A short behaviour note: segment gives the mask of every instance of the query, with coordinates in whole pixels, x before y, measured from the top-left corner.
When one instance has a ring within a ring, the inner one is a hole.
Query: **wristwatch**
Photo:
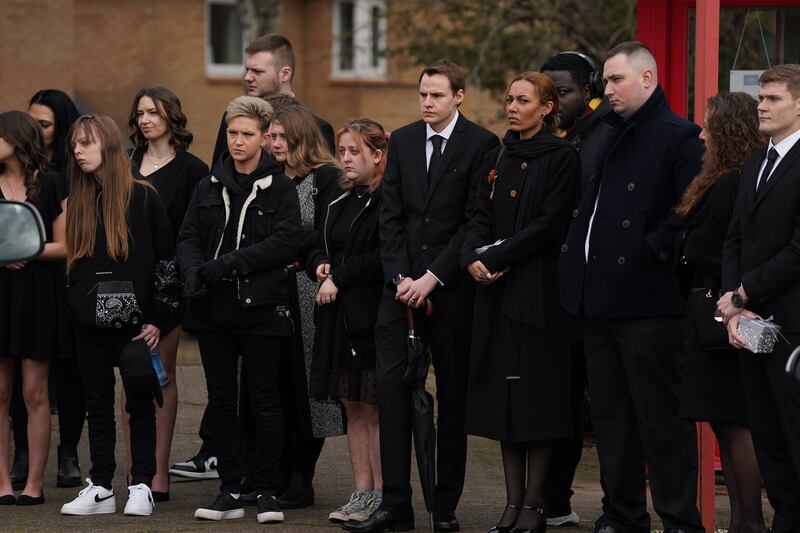
[[[733,292],[731,298],[731,302],[735,307],[740,308],[744,308],[746,303],[741,295],[738,291],[738,289],[734,291]]]
[[[395,286],[399,285],[407,276],[406,275],[401,273],[396,275],[392,278],[392,281]]]

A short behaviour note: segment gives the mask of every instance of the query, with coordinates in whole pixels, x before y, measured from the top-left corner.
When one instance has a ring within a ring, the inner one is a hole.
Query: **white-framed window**
[[[332,77],[339,79],[384,79],[386,75],[386,60],[385,56],[386,36],[386,0],[335,0],[333,4],[333,32]]]
[[[243,70],[243,51],[247,43],[246,31],[240,17],[235,0],[205,0],[205,73],[210,76],[233,77],[241,77]]]

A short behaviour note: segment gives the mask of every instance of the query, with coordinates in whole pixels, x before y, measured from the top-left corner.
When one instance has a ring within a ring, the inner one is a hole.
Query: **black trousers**
[[[571,357],[571,407],[573,434],[571,438],[558,440],[554,442],[551,459],[544,482],[543,490],[546,508],[549,516],[556,517],[569,515],[571,511],[572,484],[574,480],[575,472],[582,456],[584,440],[584,396],[586,385],[586,365],[583,346],[583,342],[573,342],[570,347]]]
[[[791,350],[800,343],[800,334],[785,334],[789,345],[779,339],[772,354],[754,354],[746,350],[740,351],[740,360],[747,407],[755,451],[770,503],[775,511],[772,528],[772,533],[800,532],[800,384],[785,373],[785,365]]]
[[[434,301],[432,316],[417,324],[425,332],[432,354],[436,381],[438,410],[437,431],[437,481],[435,495],[435,510],[440,512],[455,511],[463,490],[466,461],[465,404],[473,309],[471,302],[448,302]],[[410,470],[411,466],[411,404],[410,387],[404,383],[402,378],[407,358],[407,326],[405,305],[394,299],[394,291],[386,290],[381,300],[376,327],[376,365],[382,471],[383,475],[383,508],[400,512],[409,512],[411,508]]]
[[[243,452],[241,427],[237,408],[239,395],[238,360],[240,353],[242,358],[242,372],[247,376],[243,383],[247,387],[246,396],[253,419],[256,444],[255,465],[251,474],[255,488],[260,494],[275,495],[280,483],[279,469],[283,439],[283,417],[279,392],[279,374],[281,353],[288,345],[286,337],[241,334],[210,331],[198,331],[197,336],[208,389],[207,421],[216,450],[222,490],[236,493],[241,491],[240,484],[245,460]]]
[[[583,324],[587,371],[592,401],[592,418],[595,431],[604,492],[603,514],[595,524],[612,526],[622,533],[644,533],[650,531],[650,521],[646,505],[646,475],[649,479],[654,508],[667,528],[678,528],[688,533],[704,531],[696,505],[698,463],[695,424],[679,419],[679,392],[681,383],[681,362],[683,357],[685,320],[681,318],[660,317],[635,319],[585,319]]]
[[[93,483],[110,489],[116,467],[115,458],[116,431],[114,413],[116,380],[114,370],[122,350],[139,332],[138,328],[119,330],[76,329],[76,341],[88,411],[88,424],[91,464],[90,476]],[[145,391],[138,387],[123,374],[122,380],[126,395],[126,411],[129,415],[132,465],[131,469],[132,485],[143,483],[150,485],[156,470],[155,450],[156,440],[155,415],[152,391]]]

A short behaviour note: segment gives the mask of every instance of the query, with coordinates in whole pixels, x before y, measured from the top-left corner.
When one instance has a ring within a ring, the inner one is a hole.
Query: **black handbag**
[[[705,351],[730,349],[727,329],[723,323],[715,318],[717,300],[721,297],[721,290],[716,288],[693,288],[690,297],[690,307],[692,318],[695,323],[701,349]]]
[[[93,327],[99,329],[118,329],[126,327],[140,327],[143,322],[143,314],[136,297],[132,281],[105,281],[93,283],[85,281],[71,286],[68,292],[67,299],[72,323],[78,327]]]

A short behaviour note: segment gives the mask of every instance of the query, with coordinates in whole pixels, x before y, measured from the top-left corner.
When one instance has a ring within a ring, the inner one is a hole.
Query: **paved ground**
[[[123,477],[119,469],[115,480],[118,514],[90,517],[67,517],[59,514],[60,506],[77,495],[78,489],[55,489],[55,439],[47,472],[46,505],[30,508],[0,507],[0,531],[19,532],[91,531],[114,532],[179,532],[188,531],[215,532],[268,530],[277,532],[338,531],[338,527],[327,522],[327,514],[348,499],[352,484],[345,437],[328,439],[319,462],[315,481],[316,503],[312,508],[286,512],[286,522],[280,525],[267,526],[256,523],[254,508],[247,508],[245,519],[220,523],[195,521],[192,517],[195,507],[210,502],[217,495],[217,481],[173,481],[170,502],[158,504],[155,513],[149,518],[124,517],[121,513],[126,497]],[[458,512],[463,532],[483,532],[495,523],[505,503],[503,478],[497,443],[477,438],[470,438],[466,488]],[[193,455],[199,446],[197,429],[205,400],[204,378],[191,342],[182,344],[178,370],[180,401],[178,419],[172,451],[172,461],[184,460]],[[596,453],[593,446],[588,442],[575,480],[573,506],[581,518],[580,528],[552,528],[567,533],[591,531],[593,521],[600,513],[601,493]],[[728,503],[724,491],[717,489],[718,524],[728,524]],[[417,515],[418,531],[428,531],[423,502],[416,491],[414,505]],[[88,445],[85,433],[79,449],[84,473],[88,472]],[[124,464],[124,446],[117,445],[117,464]],[[57,430],[57,418],[54,416],[54,436]],[[661,527],[655,518],[653,528]]]

